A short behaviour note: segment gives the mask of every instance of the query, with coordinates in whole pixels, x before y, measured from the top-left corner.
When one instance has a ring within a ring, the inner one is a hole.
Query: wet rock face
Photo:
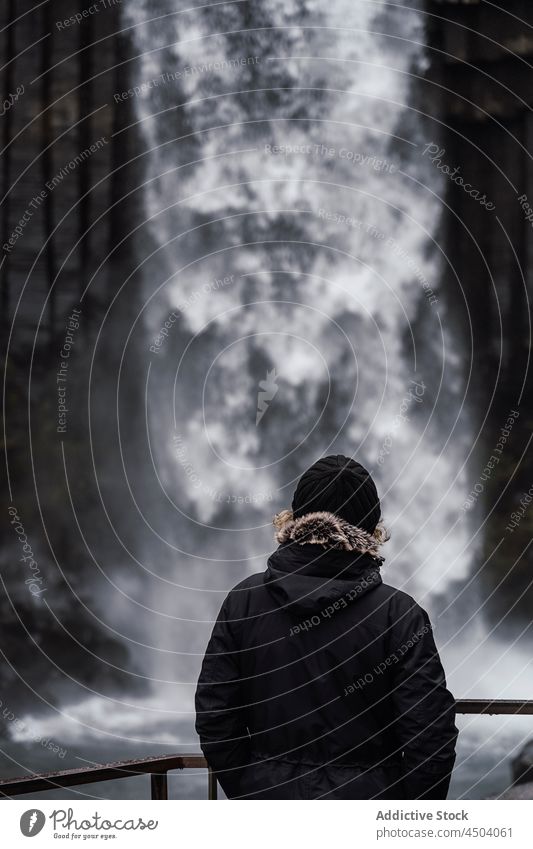
[[[134,226],[135,201],[119,201],[136,182],[129,161],[133,157],[132,134],[119,132],[130,122],[129,104],[115,102],[114,93],[128,88],[128,41],[121,31],[120,2],[93,3],[94,14],[82,14],[91,4],[64,0],[36,5],[28,0],[7,0],[0,4],[0,46],[3,56],[0,138],[4,150],[0,172],[2,202],[0,260],[2,340],[10,348],[0,350],[0,364],[7,377],[6,452],[9,464],[10,501],[4,488],[0,508],[11,521],[2,523],[0,615],[4,630],[5,659],[0,665],[0,684],[14,710],[32,700],[31,691],[51,703],[95,685],[106,691],[131,686],[133,679],[122,671],[128,666],[128,650],[91,614],[92,597],[97,593],[98,569],[93,569],[76,528],[76,520],[61,470],[63,445],[74,481],[73,502],[76,516],[92,517],[99,497],[90,474],[86,408],[89,366],[96,333],[109,302],[132,267],[131,248],[110,252]],[[104,352],[105,363],[95,364],[108,406],[115,394],[105,395],[116,368],[111,354]],[[112,558],[105,530],[94,522],[95,531]],[[59,432],[61,405],[67,409],[65,433]],[[115,326],[110,335],[118,347],[119,333]]]
[[[529,785],[529,792],[533,790],[533,739],[526,743],[520,752],[512,761],[512,775],[514,784],[525,785]],[[533,798],[533,792],[532,795],[523,797],[524,798]]]
[[[446,111],[458,117],[482,121],[492,114],[508,120],[523,110],[523,102],[530,102],[531,94],[527,71],[520,58],[533,55],[533,36],[527,24],[531,22],[531,5],[529,0],[512,0],[498,5],[469,0],[427,0],[428,11],[438,16],[429,25],[433,32],[434,42],[444,53],[443,60],[447,66],[447,76],[451,89],[440,94],[446,102]],[[470,92],[474,96],[462,100],[454,95],[459,89]],[[480,70],[490,71],[484,75]]]
[[[521,504],[533,481],[528,463],[524,462],[533,424],[533,381],[529,364],[531,304],[533,293],[532,208],[533,174],[527,150],[531,147],[533,93],[527,70],[533,56],[533,5],[525,0],[510,0],[501,7],[463,0],[428,0],[430,42],[428,84],[424,97],[427,108],[442,124],[438,148],[434,163],[458,172],[471,187],[489,200],[492,206],[483,205],[471,190],[470,197],[459,183],[449,178],[445,199],[451,211],[442,219],[447,261],[442,286],[454,319],[463,329],[469,384],[468,396],[469,410],[479,431],[468,475],[475,486],[500,437],[511,411],[518,411],[513,429],[476,505],[476,523],[491,515],[483,530],[484,546],[479,558],[482,589],[493,624],[511,631],[519,617],[529,622],[533,598],[531,579],[533,561],[528,546],[533,529],[533,510],[521,510]],[[521,520],[507,527],[518,512]]]
[[[92,4],[98,13],[83,15],[89,4],[59,1],[36,6],[28,0],[7,0],[0,6],[0,48],[6,60],[1,79],[6,98],[0,129],[3,152],[1,173],[2,195],[1,249],[2,321],[6,326],[14,318],[18,297],[22,296],[16,312],[15,346],[31,342],[38,329],[39,343],[52,336],[109,251],[110,237],[120,216],[111,208],[119,181],[123,189],[128,182],[124,169],[113,173],[119,159],[127,160],[128,140],[113,134],[129,117],[128,104],[116,104],[113,94],[124,86],[128,77],[128,64],[121,64],[127,36],[120,36],[120,3]],[[91,285],[91,293],[97,298],[103,290],[102,274]]]

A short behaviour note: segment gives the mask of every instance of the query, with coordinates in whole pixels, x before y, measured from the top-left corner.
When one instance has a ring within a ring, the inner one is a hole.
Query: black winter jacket
[[[369,799],[445,799],[454,762],[456,737],[454,701],[448,690],[426,612],[408,595],[381,582],[380,560],[366,554],[292,542],[281,547],[270,557],[266,573],[253,575],[236,586],[225,599],[206,651],[196,693],[197,728],[203,752],[229,798],[299,799],[322,798]]]

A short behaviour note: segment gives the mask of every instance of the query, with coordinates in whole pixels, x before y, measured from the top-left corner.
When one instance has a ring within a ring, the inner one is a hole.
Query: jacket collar
[[[379,586],[382,582],[380,571],[380,560],[366,553],[326,548],[322,545],[290,542],[280,546],[269,558],[263,581],[278,606],[315,612],[342,598],[352,602]]]

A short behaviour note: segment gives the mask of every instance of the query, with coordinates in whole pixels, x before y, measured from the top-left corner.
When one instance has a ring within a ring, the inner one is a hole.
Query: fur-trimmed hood
[[[381,562],[385,559],[379,555],[379,548],[388,537],[383,527],[380,523],[373,534],[351,524],[332,513],[323,511],[309,513],[295,520],[290,510],[285,510],[275,516],[273,522],[276,528],[276,539],[281,544],[295,542],[301,545],[308,544],[320,545],[324,548],[355,552],[362,554],[369,554]]]

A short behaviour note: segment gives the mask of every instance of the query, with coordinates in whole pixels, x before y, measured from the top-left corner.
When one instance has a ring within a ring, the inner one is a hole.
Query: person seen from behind
[[[381,522],[380,502],[374,481],[366,469],[352,458],[336,455],[319,460],[303,474],[295,490],[291,511],[285,510],[274,518],[279,546],[269,558],[265,572],[248,577],[231,591],[223,603],[206,651],[196,693],[196,727],[205,756],[228,798],[261,799],[445,799],[456,754],[455,702],[448,689],[427,613],[406,593],[382,582],[380,546],[388,538]]]

